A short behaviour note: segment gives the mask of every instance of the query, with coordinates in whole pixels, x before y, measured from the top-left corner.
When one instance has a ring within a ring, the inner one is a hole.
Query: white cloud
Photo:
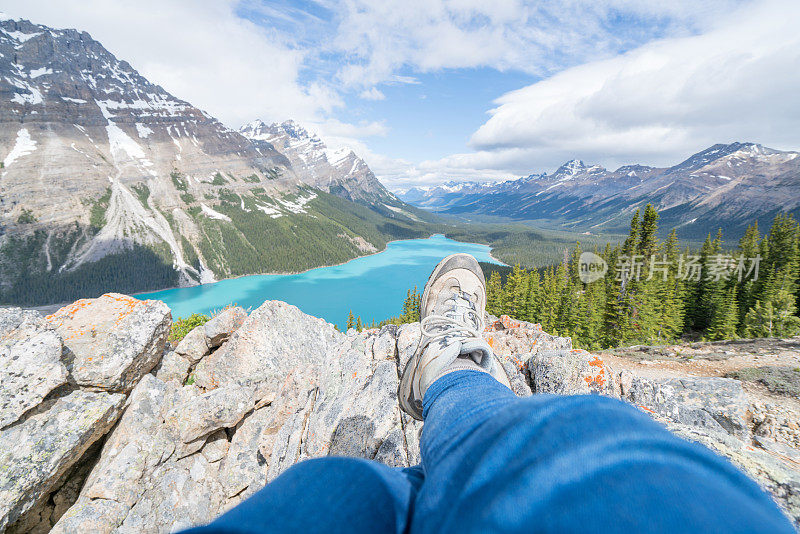
[[[753,141],[777,148],[797,148],[800,144],[800,108],[797,97],[800,92],[800,32],[796,31],[800,14],[800,4],[792,0],[772,0],[744,8],[721,21],[718,26],[701,35],[656,41],[613,59],[588,63],[562,72],[540,82],[499,97],[488,121],[475,132],[470,142],[480,152],[456,157],[461,161],[517,169],[552,168],[570,156],[611,165],[634,162],[672,165],[684,157],[717,142]]]
[[[237,16],[235,10],[238,2],[231,0],[199,2],[188,0],[135,0],[66,2],[42,0],[5,0],[2,7],[8,15],[59,28],[71,27],[88,32],[119,58],[127,60],[145,77],[234,127],[260,116],[267,120],[282,120],[290,117],[305,120],[319,120],[341,103],[339,94],[323,83],[302,84],[299,80],[300,72],[308,54],[280,36]]]
[[[280,18],[282,23],[258,25],[242,18],[240,1],[87,0],[79,3],[48,0],[6,0],[2,8],[10,15],[57,27],[73,27],[86,31],[152,81],[235,127],[258,116],[269,122],[291,118],[312,126],[333,146],[347,145],[356,149],[387,184],[395,187],[457,179],[501,179],[552,168],[573,157],[612,166],[632,162],[670,164],[712,143],[751,139],[778,148],[800,147],[800,68],[797,22],[800,16],[797,0],[670,0],[576,0],[534,3],[521,0],[313,0],[332,15],[331,20],[277,3],[252,2],[267,17]],[[499,97],[489,119],[471,138],[474,151],[421,162],[411,162],[370,152],[363,139],[388,135],[391,127],[378,117],[347,118],[342,112],[346,95],[376,100],[384,97],[380,84],[418,84],[417,73],[486,66],[543,75],[543,81]],[[658,34],[667,38],[635,48]]]
[[[385,100],[386,96],[379,90],[374,86],[361,92],[359,95],[362,99],[376,101]]]
[[[388,130],[384,122],[372,121],[363,121],[356,123],[347,123],[339,121],[335,119],[329,119],[324,121],[312,123],[323,137],[347,137],[360,138],[378,136],[387,136]]]
[[[501,70],[514,69],[541,75],[588,59],[608,56],[646,41],[659,34],[673,35],[702,30],[718,13],[723,13],[737,4],[737,0],[706,0],[700,5],[694,0],[575,0],[567,2],[527,2],[522,0],[393,0],[346,0],[325,3],[338,13],[338,30],[329,47],[345,54],[348,60],[338,71],[340,79],[346,86],[367,87],[392,80],[404,66],[423,73],[446,68],[466,68],[487,66]],[[614,24],[614,20],[626,20],[627,24]]]

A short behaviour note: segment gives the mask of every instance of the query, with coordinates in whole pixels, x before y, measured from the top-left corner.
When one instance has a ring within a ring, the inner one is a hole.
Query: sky
[[[330,146],[351,146],[391,190],[434,185],[451,180],[503,180],[542,171],[550,172],[573,157],[612,168],[625,164],[672,165],[713,144],[747,140],[780,149],[800,149],[800,4],[797,0],[538,0],[133,0],[65,2],[58,0],[4,0],[1,9],[9,15],[60,28],[83,29],[153,82],[236,128],[256,119],[272,122],[293,119],[319,134]]]

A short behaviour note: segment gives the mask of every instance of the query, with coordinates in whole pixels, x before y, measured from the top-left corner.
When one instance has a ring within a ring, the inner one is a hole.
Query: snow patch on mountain
[[[144,139],[148,138],[150,134],[154,133],[152,129],[143,124],[137,122],[135,125],[140,138]]]
[[[17,133],[15,145],[3,161],[3,166],[6,169],[18,159],[35,151],[37,145],[36,141],[32,139],[27,128],[21,128]]]
[[[308,197],[298,196],[295,202],[288,201],[280,199],[277,199],[278,202],[291,212],[296,214],[307,213],[305,207],[309,202],[317,197],[316,193],[311,193]]]
[[[20,43],[24,43],[33,38],[38,36],[42,34],[42,32],[26,33],[20,31],[16,31],[0,30],[4,33]]]
[[[51,68],[45,67],[41,67],[43,68],[39,68],[31,70],[29,74],[29,77],[33,79],[37,78],[44,75],[52,74],[53,72]]]
[[[218,220],[223,220],[231,223],[231,218],[225,215],[214,210],[208,206],[204,203],[201,203],[201,209],[203,213],[210,218]]]

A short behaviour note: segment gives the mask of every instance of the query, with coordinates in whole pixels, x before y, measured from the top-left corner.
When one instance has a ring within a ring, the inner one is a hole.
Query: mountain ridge
[[[496,183],[480,182],[449,183],[425,190],[413,188],[398,195],[413,205],[433,211],[464,216],[482,215],[557,224],[563,227],[594,232],[624,230],[632,212],[650,202],[659,210],[665,230],[677,227],[680,236],[699,237],[720,226],[727,226],[736,235],[741,234],[746,226],[757,220],[765,224],[778,211],[800,211],[800,160],[796,151],[780,151],[755,143],[734,142],[729,144],[716,144],[687,158],[674,166],[661,168],[636,164],[624,165],[613,171],[598,165],[588,166],[580,160],[570,160],[552,174],[542,173]]]
[[[5,18],[0,24],[0,301],[31,305],[62,301],[112,290],[131,292],[197,284],[236,275],[304,269],[338,263],[383,247],[388,240],[414,233],[420,215],[385,189],[366,164],[352,152],[333,162],[325,158],[297,167],[267,140],[248,138],[140,75],[128,62],[117,58],[87,33]],[[297,149],[290,154],[298,162]]]

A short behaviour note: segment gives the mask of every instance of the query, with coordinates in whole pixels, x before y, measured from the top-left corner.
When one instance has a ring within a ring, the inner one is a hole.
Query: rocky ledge
[[[400,413],[396,396],[400,370],[415,349],[419,334],[418,323],[346,334],[284,302],[268,301],[250,314],[233,307],[188,334],[175,348],[166,343],[172,316],[165,304],[113,294],[76,302],[43,319],[38,313],[12,308],[0,309],[0,532],[167,532],[206,522],[245,499],[298,460],[332,454],[370,458],[396,467],[418,463],[421,424]],[[796,400],[784,396],[785,404],[765,404],[753,389],[735,378],[654,373],[653,361],[612,354],[600,355],[572,349],[570,339],[548,335],[538,325],[493,317],[485,335],[503,362],[516,393],[603,394],[629,401],[687,439],[698,441],[729,457],[770,492],[796,525],[800,525],[800,451],[791,431],[782,431],[782,421],[798,423]]]

